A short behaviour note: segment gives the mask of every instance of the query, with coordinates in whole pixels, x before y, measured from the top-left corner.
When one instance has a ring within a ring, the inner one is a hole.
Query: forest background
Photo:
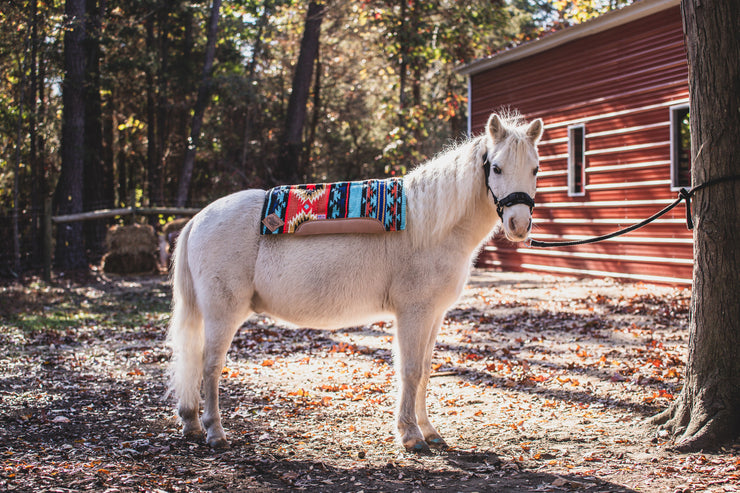
[[[47,197],[52,197],[54,215],[130,206],[202,206],[216,198],[244,188],[267,188],[282,183],[335,181],[399,175],[466,135],[466,82],[455,70],[462,64],[631,3],[627,0],[342,0],[311,1],[267,0],[202,1],[162,0],[4,1],[0,7],[0,220],[0,277],[16,276],[42,266],[42,217]],[[84,268],[99,261],[104,251],[105,230],[120,218],[57,226],[55,266],[61,269]],[[168,217],[149,217],[151,223],[162,224]]]

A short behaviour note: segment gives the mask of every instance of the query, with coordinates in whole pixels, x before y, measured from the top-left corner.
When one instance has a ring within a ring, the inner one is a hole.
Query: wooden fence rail
[[[131,207],[111,209],[104,209],[72,214],[52,216],[52,208],[51,199],[46,199],[44,210],[44,258],[43,277],[45,281],[49,281],[51,277],[53,233],[53,224],[62,224],[81,221],[94,220],[131,215],[167,215],[190,216],[197,214],[200,210],[199,208],[169,207]]]
[[[55,223],[67,223],[87,220],[91,220],[128,215],[187,215],[191,216],[196,214],[201,209],[193,208],[159,207],[126,207],[128,208],[106,209],[66,215],[54,216],[50,219]]]

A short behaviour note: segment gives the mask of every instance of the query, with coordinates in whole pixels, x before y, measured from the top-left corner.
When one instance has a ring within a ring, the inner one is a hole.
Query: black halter
[[[503,221],[503,216],[504,208],[519,204],[524,204],[528,206],[531,214],[535,204],[534,200],[525,192],[515,192],[511,193],[500,200],[496,196],[490,187],[489,183],[489,179],[491,167],[491,163],[489,162],[487,153],[485,153],[484,158],[483,167],[485,175],[485,184],[487,189],[491,194],[496,205],[498,215]]]

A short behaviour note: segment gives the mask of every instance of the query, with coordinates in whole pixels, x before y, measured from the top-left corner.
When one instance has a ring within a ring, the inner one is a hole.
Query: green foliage
[[[596,17],[611,10],[616,10],[632,3],[635,0],[536,0],[535,3],[539,8],[539,15],[535,13],[544,30],[549,30],[558,29],[565,26],[581,23]]]
[[[328,1],[320,39],[320,50],[304,134],[303,167],[306,181],[326,181],[401,174],[466,133],[466,81],[454,71],[460,65],[557,26],[582,20],[630,0],[363,0],[351,2]],[[119,0],[105,3],[100,34],[88,33],[100,46],[100,92],[102,104],[103,157],[117,206],[129,202],[133,189],[141,206],[152,202],[152,165],[161,172],[163,204],[172,204],[188,142],[191,113],[200,83],[211,4],[209,0]],[[222,5],[213,75],[191,187],[190,205],[200,205],[241,188],[274,186],[286,110],[308,2],[287,0],[234,0]],[[0,35],[0,211],[10,211],[21,93],[24,99],[20,143],[20,209],[41,211],[44,195],[53,191],[61,167],[60,139],[65,27],[64,3],[27,0],[8,4],[0,12],[3,29]]]
[[[392,91],[383,93],[383,119],[393,124],[386,133],[386,141],[377,159],[385,169],[397,174],[408,167],[431,156],[451,140],[460,138],[466,131],[465,103],[466,95],[465,80],[454,72],[455,68],[476,58],[488,55],[509,43],[520,30],[518,23],[518,9],[505,3],[476,0],[455,1],[439,0],[431,1],[382,0],[365,3],[371,11],[370,17],[381,35],[378,39],[379,47],[396,76],[391,82]]]
[[[310,100],[305,153],[307,180],[347,179],[382,174],[387,167],[400,173],[464,131],[464,81],[452,72],[456,65],[486,54],[509,39],[511,14],[504,4],[479,0],[459,2],[437,0],[433,2],[411,2],[403,20],[398,1],[330,2],[322,33],[318,84],[321,96]],[[205,25],[210,12],[210,1],[121,1],[107,4],[100,41],[103,53],[100,69],[104,119],[113,125],[105,143],[113,160],[118,205],[127,202],[130,188],[143,190],[142,204],[148,203],[147,155],[153,116],[165,123],[153,133],[160,140],[165,202],[172,202],[187,141],[189,118],[197,90],[205,44]],[[242,0],[223,4],[210,102],[205,118],[192,186],[192,201],[202,203],[240,188],[272,185],[291,77],[301,37],[306,3],[281,0]],[[4,138],[2,162],[10,162],[15,124],[19,58],[23,53],[16,50],[30,24],[31,2],[26,0],[2,16],[16,28],[1,35],[0,46],[16,57],[2,66],[5,82],[0,95],[6,102],[0,115],[0,130]],[[37,65],[44,65],[46,107],[60,108],[64,22],[60,4],[55,7],[40,4],[38,18],[44,25]],[[62,116],[58,109],[35,120],[49,140],[56,142]],[[412,104],[399,105],[399,56],[407,60],[405,75],[418,87],[406,86],[406,93],[417,95]],[[46,152],[48,189],[52,189],[60,166],[58,153]],[[147,93],[158,107],[153,111],[148,107]],[[28,146],[23,153],[30,160]]]

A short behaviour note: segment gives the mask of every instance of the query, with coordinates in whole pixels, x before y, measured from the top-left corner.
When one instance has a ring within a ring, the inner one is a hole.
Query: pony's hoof
[[[226,438],[222,437],[212,438],[207,440],[207,444],[214,450],[224,450],[229,448],[230,446]]]
[[[425,439],[430,448],[441,450],[445,450],[450,449],[448,445],[442,437],[436,435],[436,437]]]
[[[420,440],[404,446],[408,452],[409,452],[421,455],[430,455],[432,452],[428,444],[424,440]]]
[[[192,426],[184,426],[182,433],[184,438],[190,440],[198,440],[202,439],[205,434],[203,429],[199,425],[198,427]]]

